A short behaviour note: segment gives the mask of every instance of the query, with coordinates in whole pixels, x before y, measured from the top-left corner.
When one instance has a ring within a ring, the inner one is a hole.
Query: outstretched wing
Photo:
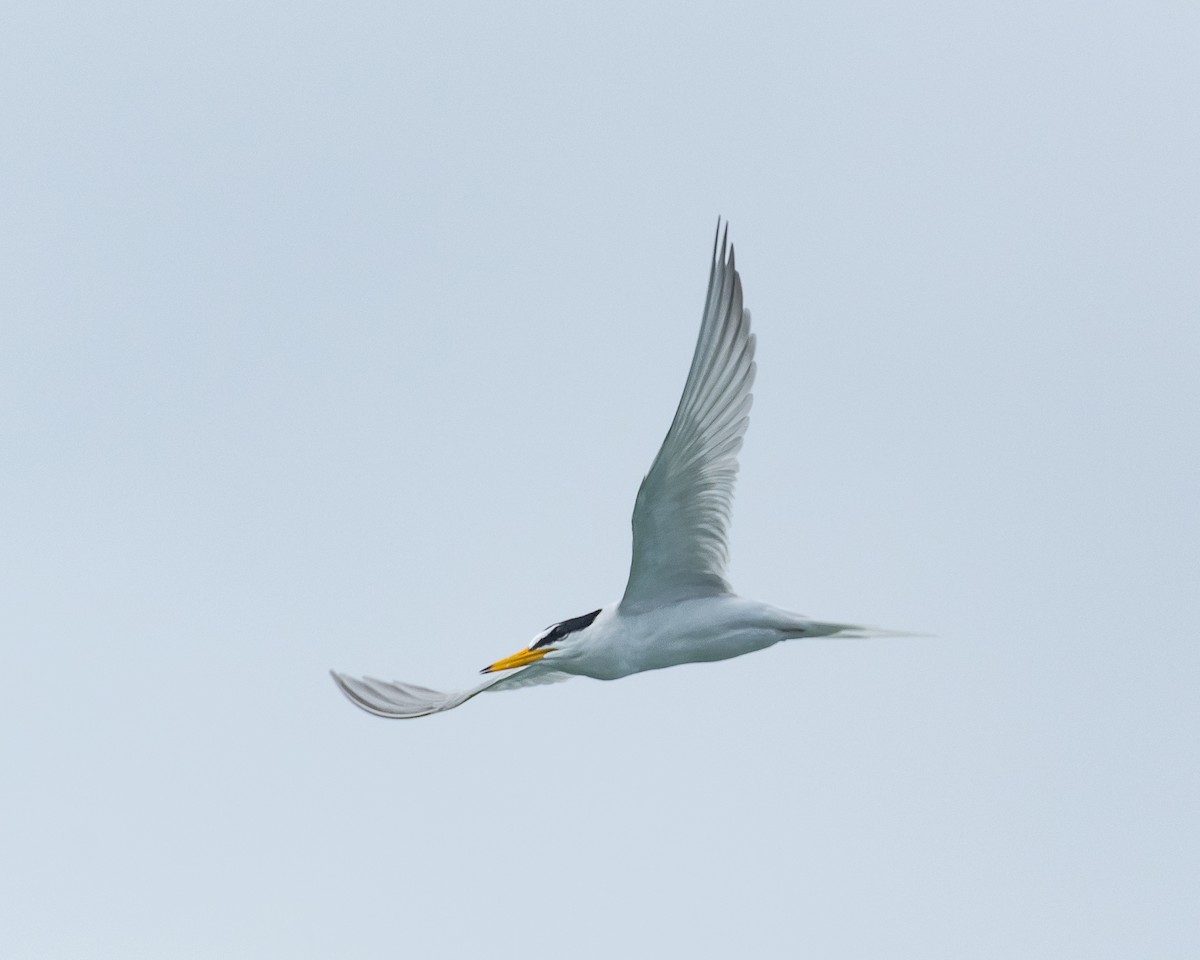
[[[389,682],[371,678],[356,678],[330,671],[334,681],[349,700],[362,709],[377,716],[398,719],[414,718],[449,710],[459,706],[480,693],[491,690],[510,689],[558,682],[568,679],[572,676],[536,663],[523,669],[493,677],[473,688],[457,692],[442,692],[412,684],[397,681]]]
[[[743,309],[742,290],[732,247],[727,248],[718,223],[719,255],[716,239],[704,313],[691,367],[675,417],[654,463],[640,486],[633,513],[633,553],[630,574],[621,607],[629,611],[691,597],[730,593],[731,589],[724,576],[728,558],[727,540],[738,461],[752,401],[755,339],[750,330],[750,313]]]

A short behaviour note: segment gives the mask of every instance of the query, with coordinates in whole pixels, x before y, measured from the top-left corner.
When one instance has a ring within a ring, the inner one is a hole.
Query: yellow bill
[[[540,660],[553,648],[544,647],[537,649],[525,649],[513,655],[500,660],[483,669],[480,673],[484,674],[523,667]]]

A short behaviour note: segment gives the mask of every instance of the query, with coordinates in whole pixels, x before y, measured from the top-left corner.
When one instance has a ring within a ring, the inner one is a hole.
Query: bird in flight
[[[353,703],[368,712],[384,718],[415,718],[456,708],[480,693],[562,681],[578,675],[612,681],[635,673],[687,663],[722,660],[761,650],[785,640],[826,636],[876,636],[885,633],[868,627],[818,621],[737,595],[725,577],[734,482],[752,400],[755,342],[732,247],[718,221],[706,298],[697,343],[678,408],[661,447],[637,493],[632,516],[632,560],[627,585],[620,601],[554,624],[537,634],[527,647],[484,668],[485,681],[460,692],[441,692],[409,683],[350,677],[331,670],[335,683]]]

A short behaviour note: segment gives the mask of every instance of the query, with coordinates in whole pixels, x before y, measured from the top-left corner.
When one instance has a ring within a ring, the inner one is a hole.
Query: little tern
[[[733,249],[718,221],[703,315],[691,365],[676,413],[663,443],[636,496],[632,519],[632,563],[622,600],[546,627],[523,649],[484,668],[487,680],[464,691],[446,693],[407,683],[352,677],[331,671],[336,684],[353,703],[368,712],[384,718],[414,718],[453,709],[481,693],[561,681],[578,675],[606,680],[687,663],[722,660],[761,650],[785,640],[827,636],[873,636],[885,633],[868,627],[819,621],[736,595],[727,580],[728,536],[739,453],[747,427],[756,370],[755,345]]]

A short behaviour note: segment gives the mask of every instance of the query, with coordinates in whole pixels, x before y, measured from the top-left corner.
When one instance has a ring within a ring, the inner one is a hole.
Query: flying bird
[[[747,429],[756,369],[755,343],[732,248],[718,220],[706,298],[697,342],[678,408],[661,447],[637,493],[632,516],[632,558],[627,585],[620,601],[554,624],[539,632],[525,648],[482,669],[488,679],[462,692],[441,692],[409,683],[352,677],[331,671],[336,684],[353,703],[368,712],[386,718],[415,718],[456,708],[480,693],[556,682],[579,676],[608,680],[686,663],[722,660],[761,650],[785,640],[827,636],[878,636],[886,632],[849,624],[823,622],[736,595],[726,577],[732,502],[739,452]]]

